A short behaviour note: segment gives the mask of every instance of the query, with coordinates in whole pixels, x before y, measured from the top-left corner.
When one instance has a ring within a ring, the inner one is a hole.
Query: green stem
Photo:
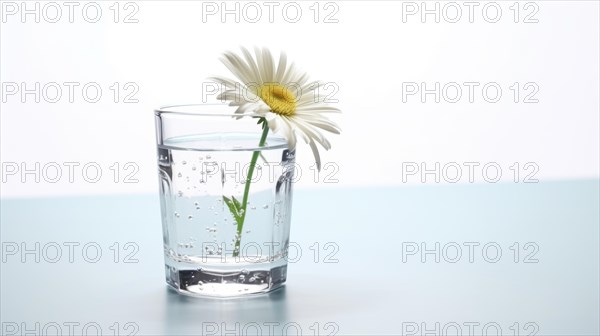
[[[234,249],[233,256],[236,257],[239,255],[243,227],[247,211],[246,212],[250,188],[254,171],[256,166],[257,161],[261,151],[254,151],[252,157],[249,168],[247,177],[246,179],[244,193],[241,205],[242,212],[239,220],[237,224],[237,232],[236,241]],[[263,132],[260,139],[258,146],[263,147],[266,141],[267,136],[269,129],[266,119],[261,118],[261,123],[263,127]]]

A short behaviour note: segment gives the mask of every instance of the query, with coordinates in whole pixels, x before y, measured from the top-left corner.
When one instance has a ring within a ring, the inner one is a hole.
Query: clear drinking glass
[[[269,133],[263,147],[258,147],[263,131],[257,117],[246,116],[234,119],[234,108],[226,105],[210,105],[206,104],[163,107],[155,111],[156,118],[160,195],[164,241],[166,282],[179,293],[197,296],[236,296],[268,292],[279,287],[286,281],[294,165],[294,152],[287,149],[286,139]],[[242,227],[232,213],[228,203],[234,199],[242,208],[245,193],[246,197],[245,217]],[[246,182],[254,152],[260,152],[248,189]]]

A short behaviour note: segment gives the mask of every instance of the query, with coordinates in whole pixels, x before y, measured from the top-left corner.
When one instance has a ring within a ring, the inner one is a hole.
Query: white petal
[[[342,130],[341,129],[337,124],[325,116],[320,114],[297,114],[293,117],[301,119],[306,122],[313,124],[316,126],[322,126],[320,125],[328,126],[328,127],[336,129],[338,131]]]
[[[236,91],[237,90],[224,90],[226,91],[222,91],[216,98],[217,100],[226,101],[234,101],[239,100],[235,97]]]
[[[329,121],[313,120],[307,120],[306,122],[313,126],[335,134],[340,134],[340,130],[338,126],[333,123]]]
[[[297,118],[295,118],[295,122],[297,126],[311,138],[315,139],[320,144],[327,150],[331,149],[331,145],[329,142],[316,128],[308,124],[304,123],[301,119]]]
[[[261,84],[267,82],[268,82],[268,80],[265,71],[262,52],[259,48],[255,47],[254,48],[254,52],[256,59],[256,63],[258,71],[260,75],[261,80]]]
[[[300,106],[308,104],[324,104],[324,101],[331,96],[331,93],[325,91],[321,91],[311,90],[302,89],[300,92],[301,96],[297,98],[297,104]]]
[[[233,106],[238,106],[234,113],[235,114],[234,118],[236,119],[240,119],[244,116],[261,116],[260,113],[256,113],[256,108],[257,104],[249,102],[245,102],[247,103],[236,104],[232,103],[228,105]]]
[[[257,65],[249,51],[246,48],[242,47],[242,51],[247,62],[249,67],[253,74],[253,78],[252,82],[255,82],[262,85],[263,81],[260,72]]]
[[[255,104],[253,103],[244,103],[240,105],[238,105],[240,106],[236,109],[235,114],[243,114],[247,112],[254,112]]]
[[[266,113],[265,116],[266,119],[269,127],[273,132],[277,133],[279,129],[279,120],[275,117],[273,113]]]
[[[259,99],[258,103],[257,101],[256,104],[256,112],[262,114],[272,113],[269,111],[271,110],[269,106],[263,101]]]
[[[276,75],[275,74],[274,81],[279,84],[282,84],[282,80],[284,75],[286,72],[287,58],[286,54],[282,52],[280,55],[279,62]]]
[[[341,113],[341,112],[338,108],[326,105],[320,104],[316,104],[314,105],[309,105],[297,107],[296,112],[296,113],[300,114],[304,114],[311,113],[309,114],[320,113]]]
[[[238,95],[242,97],[241,99],[246,101],[250,101],[256,103],[263,101],[254,93],[252,89],[246,88],[245,87],[245,91],[241,91],[243,92]]]
[[[309,77],[307,73],[304,72],[300,73],[297,72],[295,75],[296,75],[296,77],[292,79],[292,83],[293,83],[299,87],[303,87],[306,83],[307,82]]]
[[[267,112],[264,116],[267,120],[269,127],[273,132],[278,134],[282,136],[286,139],[289,149],[292,150],[296,147],[296,137],[294,132],[294,128],[286,118],[271,112]]]
[[[309,143],[310,146],[314,156],[317,169],[319,172],[321,169],[321,160],[318,149],[314,141],[311,140]]]
[[[286,137],[288,144],[288,148],[293,151],[296,147],[296,143],[297,141],[295,133],[295,129],[290,121],[287,117],[281,117],[281,118],[285,123],[287,127],[289,130],[288,137]]]
[[[211,77],[210,77],[207,79],[218,83],[224,85],[226,89],[233,89],[236,87],[236,83],[240,83],[227,78],[215,76]]]
[[[334,103],[336,99],[334,92],[327,93],[325,92],[319,92],[318,95],[316,91],[307,91],[309,92],[302,91],[302,97],[298,98],[296,103],[298,107],[302,107],[310,105],[315,105],[328,106],[327,103]]]
[[[252,103],[256,103],[261,101],[259,97],[254,94],[251,89],[239,83],[235,83],[230,80],[225,78],[214,77],[210,79],[223,83],[228,89],[220,93],[216,98],[223,101],[230,101],[230,106],[238,106],[247,102]],[[232,84],[234,84],[234,88],[230,88]]]
[[[263,71],[265,75],[264,81],[267,82],[274,82],[274,63],[273,58],[270,52],[267,48],[263,48],[262,50],[262,54],[263,64],[262,62]]]
[[[302,92],[306,92],[314,90],[321,87],[325,84],[326,84],[325,82],[317,80],[313,81],[309,82],[311,83],[306,83],[300,88],[304,91]]]
[[[297,117],[309,120],[326,121],[332,121],[327,117],[326,113],[321,113],[318,111],[296,111],[295,114]]]
[[[282,85],[286,85],[290,83],[291,81],[295,76],[295,72],[296,72],[294,63],[292,63],[286,71],[282,79],[281,78],[281,83]]]
[[[303,106],[311,104],[325,104],[326,101],[330,101],[335,99],[336,89],[337,84],[331,82],[327,83],[320,81],[313,81],[302,86],[301,89],[302,96],[297,100],[297,106]],[[329,85],[325,90],[324,86]]]
[[[309,136],[299,127],[296,124],[295,119],[294,119],[290,121],[290,124],[295,125],[293,127],[296,133],[300,135],[304,141],[304,142],[308,144],[310,140]]]
[[[315,93],[313,92],[306,92],[302,91],[302,96],[298,97],[296,101],[297,107],[298,108],[311,105],[319,104],[319,100],[320,101],[322,102],[325,97],[319,96],[315,97]]]
[[[224,58],[221,58],[222,63],[240,80],[245,84],[252,81],[252,75],[248,67],[239,56],[229,52],[224,54]]]
[[[312,135],[310,131],[307,132],[307,128],[299,124],[297,118],[287,119],[290,124],[290,128],[294,129],[293,125],[296,125],[295,130],[296,133],[300,134],[304,141],[309,144],[313,153],[318,170],[320,171],[321,165],[321,161],[320,156]]]

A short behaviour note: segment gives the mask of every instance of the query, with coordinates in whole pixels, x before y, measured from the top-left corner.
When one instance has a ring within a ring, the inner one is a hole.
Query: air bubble
[[[184,160],[183,162],[182,160],[182,164],[185,165],[188,163]]]
[[[175,217],[179,218],[180,216],[180,214],[176,212],[174,213]]]
[[[178,173],[177,177],[180,178],[182,177],[182,173]]]
[[[268,203],[267,205],[266,203],[263,207],[263,209],[268,209],[269,207]]]
[[[190,214],[188,217],[189,220],[192,220],[193,218],[192,214],[191,216]]]

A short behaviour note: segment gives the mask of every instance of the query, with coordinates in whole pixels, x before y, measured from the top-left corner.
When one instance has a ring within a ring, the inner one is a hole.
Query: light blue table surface
[[[158,195],[146,195],[7,200],[1,200],[1,320],[3,335],[23,335],[29,330],[38,334],[73,333],[94,335],[99,327],[103,335],[172,335],[203,334],[208,335],[275,334],[336,335],[449,334],[481,334],[495,335],[499,327],[502,335],[598,335],[600,331],[599,223],[600,185],[598,179],[530,184],[501,184],[410,186],[387,188],[295,190],[291,239],[303,254],[289,265],[287,286],[272,294],[236,300],[200,299],[179,296],[165,286]],[[413,246],[434,249],[439,241],[440,262],[435,262],[435,254],[406,253]],[[463,253],[457,263],[449,262],[456,257],[457,244]],[[473,247],[472,263],[468,256],[470,242]],[[495,248],[500,247],[502,255],[496,258]],[[96,247],[103,254],[96,258]]]

